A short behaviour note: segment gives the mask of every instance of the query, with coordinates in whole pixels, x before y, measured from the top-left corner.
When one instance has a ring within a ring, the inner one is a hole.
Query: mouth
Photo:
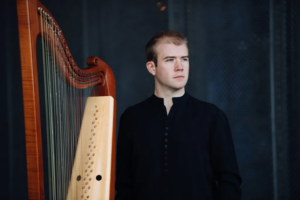
[[[178,78],[184,78],[184,76],[178,76],[174,77],[175,79]]]

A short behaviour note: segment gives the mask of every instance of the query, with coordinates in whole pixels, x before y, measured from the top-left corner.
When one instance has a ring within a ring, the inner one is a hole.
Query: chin
[[[186,82],[181,82],[183,83],[178,83],[174,85],[174,89],[178,89],[176,90],[184,88],[186,84]]]
[[[181,84],[183,85],[178,85],[171,87],[174,88],[175,90],[179,90],[185,87],[185,84]]]

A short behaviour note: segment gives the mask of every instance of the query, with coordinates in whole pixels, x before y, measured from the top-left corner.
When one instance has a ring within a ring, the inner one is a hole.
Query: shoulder
[[[207,113],[216,114],[221,113],[219,112],[223,112],[220,108],[215,105],[215,104],[203,101],[196,98],[190,95],[189,96],[189,101],[188,103],[195,108],[195,110]]]
[[[147,108],[147,106],[149,102],[150,97],[138,103],[127,108],[124,112],[125,114],[125,112],[129,113],[133,113],[141,111],[143,109]]]
[[[227,117],[225,113],[217,106],[215,104],[199,100],[191,96],[190,101],[190,105],[192,105],[193,113],[194,116],[201,116],[201,118],[206,120],[208,124],[212,125],[214,128],[219,127],[223,127],[224,129],[229,127],[229,122]]]
[[[189,94],[189,98],[188,103],[190,107],[189,111],[190,110],[192,110],[192,115],[195,116],[199,116],[199,115],[205,118],[211,122],[221,118],[222,119],[226,121],[228,121],[226,116],[224,112],[216,105],[212,103],[206,102],[198,99],[190,95]]]
[[[123,116],[123,118],[127,117],[126,118],[135,116],[143,112],[144,112],[147,107],[148,106],[150,97],[136,104],[131,106],[126,109],[125,110],[121,116],[121,119]]]

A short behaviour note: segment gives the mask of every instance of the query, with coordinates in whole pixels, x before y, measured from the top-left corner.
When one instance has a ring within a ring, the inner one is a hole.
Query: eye
[[[188,61],[188,58],[184,58],[181,60],[185,61]]]
[[[172,58],[168,59],[167,58],[166,62],[171,62],[175,59],[170,59]]]

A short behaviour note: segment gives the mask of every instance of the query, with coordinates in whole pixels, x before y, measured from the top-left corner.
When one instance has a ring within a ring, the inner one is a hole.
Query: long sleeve
[[[227,119],[224,113],[218,109],[218,112],[214,121],[210,141],[210,148],[212,165],[215,179],[217,182],[216,200],[241,200],[241,191],[240,186],[242,181],[239,172],[232,138],[231,133],[230,127]]]
[[[132,200],[133,179],[132,162],[132,138],[130,134],[132,133],[132,120],[128,111],[127,109],[122,115],[120,119],[120,123],[117,144],[117,149],[116,172],[116,187],[117,193],[115,199],[116,200]]]

